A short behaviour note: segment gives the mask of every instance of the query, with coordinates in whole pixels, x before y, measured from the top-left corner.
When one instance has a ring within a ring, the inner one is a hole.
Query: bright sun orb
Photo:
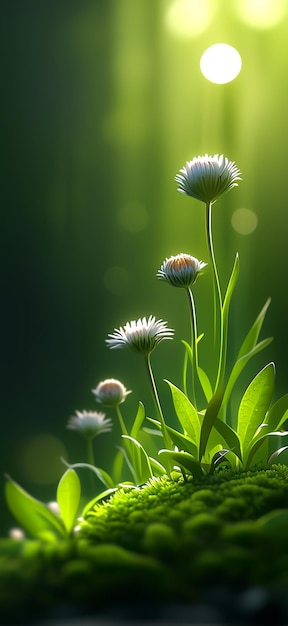
[[[241,70],[242,62],[239,52],[233,46],[223,43],[219,43],[213,45],[206,49],[200,60],[200,68],[203,75],[211,82],[218,84],[224,84],[230,82],[236,78]]]

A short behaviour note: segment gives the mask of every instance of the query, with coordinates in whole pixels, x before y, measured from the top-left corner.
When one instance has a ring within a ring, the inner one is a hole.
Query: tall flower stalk
[[[207,264],[188,254],[181,253],[166,259],[157,273],[157,277],[162,280],[175,287],[180,287],[185,289],[188,297],[190,317],[191,335],[192,376],[191,382],[192,386],[192,400],[196,409],[197,407],[195,380],[198,373],[198,361],[197,328],[196,312],[193,294],[191,288],[196,281],[198,277],[203,271]]]
[[[195,377],[198,372],[198,354],[197,331],[197,325],[196,312],[193,294],[191,288],[188,288],[186,291],[188,298],[190,312],[191,334],[191,340],[192,362],[192,402],[197,410],[197,402],[195,384]]]
[[[213,317],[214,341],[215,348],[217,348],[217,335],[219,335],[218,341],[219,345],[219,354],[214,391],[214,395],[219,390],[223,382],[225,371],[225,362],[226,352],[225,339],[224,306],[214,250],[212,231],[212,204],[223,194],[238,185],[238,180],[241,180],[240,175],[240,171],[235,164],[222,155],[207,156],[209,155],[196,157],[185,165],[176,176],[175,179],[178,184],[178,191],[206,203],[206,234],[208,251],[212,270],[213,286],[214,313]]]
[[[214,328],[214,347],[217,348],[217,341],[218,327],[219,329],[219,356],[215,387],[215,393],[221,382],[222,375],[223,353],[223,341],[224,337],[223,318],[223,303],[220,283],[214,249],[212,231],[212,203],[207,201],[206,208],[206,229],[207,245],[212,268],[213,286]]]

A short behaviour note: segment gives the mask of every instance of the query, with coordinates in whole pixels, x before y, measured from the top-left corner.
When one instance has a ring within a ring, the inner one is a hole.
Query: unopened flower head
[[[125,386],[118,380],[111,378],[100,382],[96,388],[91,391],[95,396],[97,401],[101,403],[104,407],[115,407],[124,402],[127,396],[131,391],[126,390]]]
[[[234,162],[230,161],[223,155],[218,156],[218,154],[211,156],[207,155],[194,157],[192,161],[186,162],[186,164],[174,178],[178,184],[178,191],[206,203],[212,203],[216,201],[218,197],[233,187],[238,185],[237,181],[241,180],[240,171]]]
[[[207,264],[188,254],[180,253],[180,254],[166,258],[157,274],[158,278],[165,281],[174,286],[177,287],[189,288],[195,282],[197,278],[203,271]]]
[[[97,412],[82,410],[84,411],[75,411],[75,415],[70,418],[67,424],[67,428],[73,430],[79,431],[83,436],[92,438],[102,433],[111,431],[111,427],[112,423],[110,419],[105,419],[105,414],[101,412]]]
[[[172,339],[174,332],[172,329],[167,328],[167,323],[156,319],[155,317],[150,315],[147,320],[146,317],[140,318],[136,321],[134,320],[125,324],[125,326],[115,330],[114,334],[109,334],[106,342],[110,348],[121,348],[126,346],[136,352],[146,355],[150,354],[157,344],[166,339]]]

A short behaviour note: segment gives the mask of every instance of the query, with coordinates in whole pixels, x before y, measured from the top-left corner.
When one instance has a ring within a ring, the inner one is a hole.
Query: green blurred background
[[[180,339],[190,337],[185,294],[158,282],[154,275],[165,257],[184,251],[207,261],[203,205],[176,192],[175,175],[185,162],[200,154],[224,153],[240,167],[244,181],[213,207],[214,242],[224,287],[237,249],[240,255],[241,275],[232,306],[230,360],[267,297],[273,297],[262,336],[275,335],[273,345],[257,358],[241,380],[242,384],[271,358],[277,367],[276,397],[287,391],[287,157],[288,7],[286,1],[201,0],[2,0],[1,6],[2,210],[1,230],[2,278],[2,372],[0,460],[1,477],[5,470],[41,500],[54,499],[56,482],[63,468],[58,459],[62,454],[71,462],[84,459],[84,443],[75,432],[66,431],[66,422],[76,409],[99,409],[90,390],[106,377],[116,377],[133,391],[123,408],[129,426],[141,398],[151,416],[153,408],[141,358],[127,351],[109,351],[104,344],[108,333],[129,320],[152,314],[167,321],[176,331],[176,342],[164,342],[155,353],[153,362],[163,406],[173,422],[169,393],[163,377],[181,386],[182,349]],[[241,54],[243,66],[240,75],[231,83],[220,85],[208,82],[199,71],[200,58],[207,47],[220,41],[233,45]],[[210,368],[211,322],[211,277],[208,271],[195,286],[199,331],[205,331],[207,340],[201,351],[202,364]],[[119,433],[117,423],[113,433],[95,441],[97,463],[109,470]],[[6,533],[11,521],[1,495],[1,532]]]

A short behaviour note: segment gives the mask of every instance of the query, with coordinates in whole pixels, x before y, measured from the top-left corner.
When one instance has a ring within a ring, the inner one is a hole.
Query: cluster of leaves
[[[252,357],[268,346],[272,338],[258,341],[260,332],[270,300],[264,306],[244,340],[225,386],[220,387],[213,393],[208,377],[203,370],[200,374],[208,404],[206,410],[198,412],[191,402],[187,394],[167,380],[170,389],[176,414],[181,428],[181,432],[166,426],[174,444],[179,451],[160,450],[161,458],[170,459],[185,471],[199,478],[206,473],[212,473],[220,463],[224,462],[234,468],[251,469],[256,463],[268,468],[288,447],[277,447],[280,438],[288,434],[283,428],[288,417],[288,393],[281,397],[276,403],[272,404],[275,382],[275,365],[269,362],[253,379],[245,391],[239,404],[236,424],[234,428],[228,423],[228,407],[233,389],[242,371]],[[268,439],[276,440],[276,450],[269,455]],[[183,341],[190,361],[192,362],[191,346]],[[160,421],[149,419],[153,424],[160,429]]]

